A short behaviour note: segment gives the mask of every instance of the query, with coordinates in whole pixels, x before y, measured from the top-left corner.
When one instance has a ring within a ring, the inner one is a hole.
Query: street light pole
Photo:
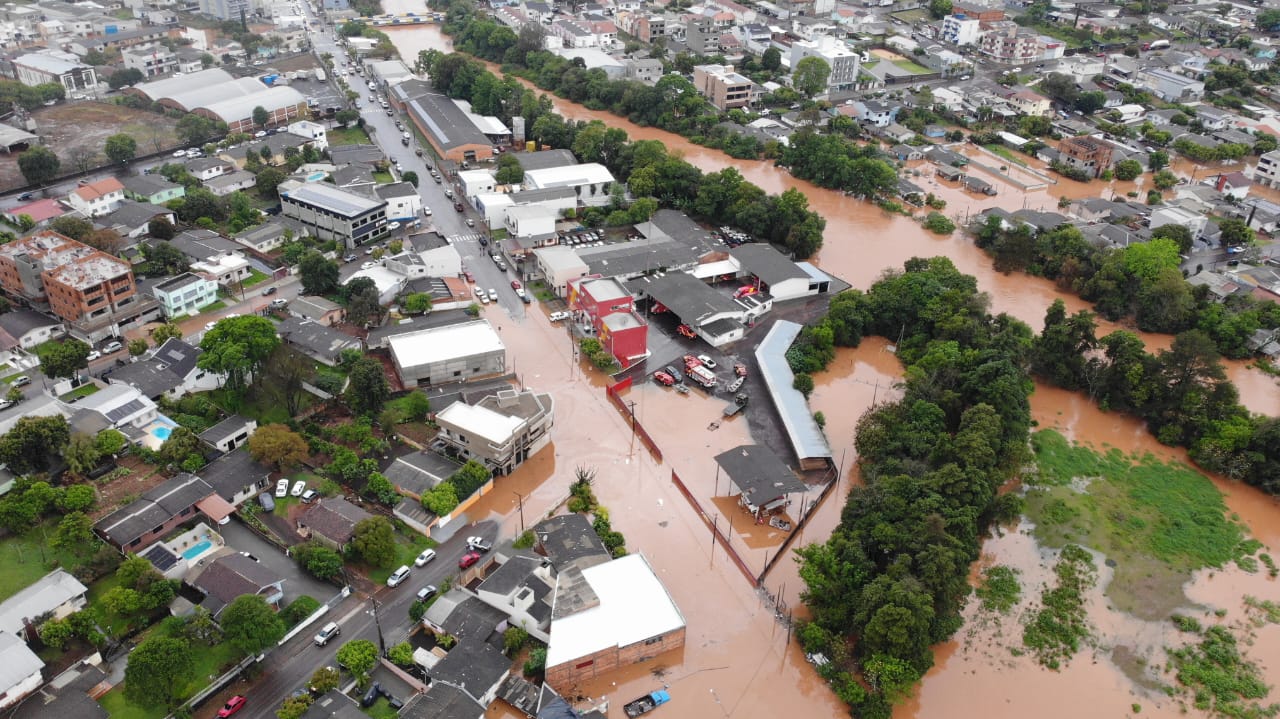
[[[372,603],[372,613],[378,637],[379,648],[381,656],[385,656],[387,652],[383,635],[379,620],[378,613],[379,601],[370,593],[370,599]]]
[[[518,492],[513,492],[518,498],[518,506],[520,521],[520,532],[522,535],[525,531],[525,527],[523,513],[523,503],[524,495]]]

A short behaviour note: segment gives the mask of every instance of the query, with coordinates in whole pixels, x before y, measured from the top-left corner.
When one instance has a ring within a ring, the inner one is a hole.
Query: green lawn
[[[251,268],[249,277],[242,281],[242,287],[249,288],[266,281],[270,279],[269,276],[255,269]]]
[[[895,66],[914,74],[927,74],[935,71],[923,66],[908,59],[901,59],[892,61]]]
[[[59,397],[60,400],[66,402],[87,396],[99,391],[100,387],[92,383],[88,383],[78,388]]]
[[[210,647],[202,643],[197,642],[192,644],[193,668],[187,679],[180,683],[178,696],[184,698],[190,697],[208,685],[210,681],[223,673],[243,657],[239,651],[226,642]],[[125,700],[122,683],[102,697],[99,702],[107,711],[111,719],[160,719],[168,714],[162,707],[152,708],[137,706]],[[139,638],[141,642],[152,632],[160,631],[159,625]]]
[[[375,181],[380,184],[389,184],[395,181],[393,176],[388,172],[373,172],[372,175]]]
[[[131,704],[125,699],[122,686],[113,689],[99,699],[99,703],[107,712],[111,719],[162,719],[167,715],[167,711],[162,707],[150,708],[141,707]]]
[[[1026,166],[1026,162],[1017,157],[1013,152],[1003,145],[992,144],[982,146],[1002,158],[1017,165]]]
[[[19,372],[2,377],[0,377],[0,383],[9,384],[15,379],[24,373]]]
[[[92,554],[87,550],[83,558],[69,552],[55,550],[49,547],[49,540],[53,535],[57,523],[52,520],[21,535],[9,536],[0,541],[0,601],[7,599],[33,583],[60,565],[71,572],[78,567]]]
[[[362,711],[374,719],[395,719],[398,715],[397,710],[391,707],[388,700],[384,697],[380,697],[374,705]]]
[[[368,135],[362,128],[354,127],[331,129],[327,131],[327,140],[331,146],[361,144],[372,144]]]
[[[427,537],[413,533],[408,536],[397,534],[396,558],[388,568],[369,568],[368,579],[382,585],[393,571],[403,565],[412,566],[415,558],[425,549],[437,546],[437,542]]]
[[[212,303],[200,309],[201,314],[217,312],[226,309],[227,306],[225,301],[221,300],[217,300]]]
[[[1042,544],[1056,548],[1072,542],[1097,550],[1119,563],[1105,593],[1117,608],[1143,618],[1160,619],[1187,602],[1181,590],[1193,571],[1205,567],[1220,567],[1247,554],[1242,526],[1230,519],[1221,494],[1208,478],[1185,465],[1160,461],[1152,456],[1127,456],[1114,448],[1104,453],[1072,444],[1055,431],[1040,431],[1031,438],[1039,471],[1027,495],[1026,514],[1035,524],[1035,536]]]
[[[292,417],[284,404],[278,403],[251,388],[243,394],[243,398],[237,398],[225,390],[214,390],[209,393],[210,399],[218,406],[226,411],[237,413],[257,420],[260,425],[275,423],[284,423]],[[304,392],[301,402],[301,407],[306,408],[315,400],[314,396]]]

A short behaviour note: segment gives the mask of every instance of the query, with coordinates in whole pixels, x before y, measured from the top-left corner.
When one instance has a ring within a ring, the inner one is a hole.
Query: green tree
[[[42,145],[35,145],[19,155],[18,160],[19,170],[30,185],[43,186],[58,176],[62,163],[53,151]]]
[[[498,163],[498,169],[495,175],[495,180],[498,184],[513,185],[522,183],[524,178],[524,171],[514,154],[508,153],[500,157]]]
[[[266,167],[257,173],[255,177],[255,188],[261,197],[267,198],[271,198],[275,197],[277,187],[286,177],[285,173],[281,170],[274,167]]]
[[[131,357],[138,357],[146,353],[150,346],[146,339],[140,338],[136,338],[128,341],[128,352]]]
[[[329,295],[335,293],[339,287],[339,267],[337,263],[327,259],[318,251],[313,250],[304,256],[298,265],[303,292],[308,295]]]
[[[1162,169],[1154,173],[1152,180],[1154,185],[1157,189],[1163,190],[1170,189],[1178,184],[1178,179],[1175,174],[1167,170]]]
[[[423,507],[438,517],[443,517],[448,515],[458,506],[459,502],[456,489],[452,483],[444,481],[424,493],[421,500]]]
[[[340,681],[340,673],[335,667],[321,667],[314,672],[308,684],[308,688],[315,694],[321,695],[337,688]]]
[[[176,124],[175,131],[182,144],[196,146],[203,145],[216,138],[220,130],[216,121],[193,113],[182,116]]]
[[[411,667],[414,663],[414,651],[412,646],[407,642],[402,642],[391,647],[388,651],[388,659],[398,666],[405,667]]]
[[[1165,238],[1177,243],[1180,253],[1186,254],[1191,248],[1194,239],[1189,228],[1182,225],[1166,224],[1153,229],[1151,233],[1152,239]]]
[[[930,0],[929,6],[929,12],[931,17],[936,20],[942,19],[950,14],[953,6],[951,0]]]
[[[334,117],[334,120],[344,127],[346,127],[356,122],[360,119],[360,115],[358,111],[351,109],[345,109],[337,112]]]
[[[457,495],[461,500],[469,497],[492,478],[490,471],[479,461],[471,459],[451,475],[448,480],[457,491]]]
[[[299,465],[309,457],[309,446],[304,438],[284,424],[272,423],[258,428],[249,439],[248,448],[251,457],[257,462],[274,466],[278,472],[284,473],[291,467]]]
[[[779,49],[772,46],[765,50],[761,57],[761,66],[766,70],[770,72],[776,72],[781,66],[781,53]]]
[[[825,92],[831,71],[830,66],[823,58],[815,56],[810,56],[801,59],[793,70],[793,83],[796,89],[807,97],[811,97]]]
[[[91,509],[96,504],[96,494],[92,485],[80,484],[65,487],[63,494],[55,502],[58,511],[68,514],[74,512],[84,512]]]
[[[276,612],[262,596],[245,594],[236,598],[224,609],[219,619],[225,639],[245,655],[256,654],[278,642],[284,635],[286,630],[285,625]]]
[[[314,701],[311,695],[307,694],[293,695],[285,698],[280,707],[275,713],[276,719],[299,719],[306,714]]]
[[[385,517],[375,516],[360,521],[354,528],[351,544],[354,553],[370,566],[386,568],[394,562],[396,557],[396,545],[393,526]]]
[[[812,376],[806,373],[799,373],[794,376],[793,383],[793,387],[800,391],[807,399],[815,388]]]
[[[372,472],[369,477],[365,487],[364,494],[373,498],[385,505],[390,506],[394,505],[399,498],[399,495],[394,486],[385,476],[378,472]]]
[[[252,117],[254,124],[260,127],[265,127],[270,122],[271,116],[269,112],[262,106],[255,106],[252,111]]]
[[[105,142],[104,153],[108,159],[117,164],[126,165],[136,157],[137,151],[137,142],[132,136],[126,133],[118,133],[108,137]]]
[[[6,464],[11,472],[22,474],[48,470],[50,457],[59,453],[69,440],[70,432],[66,419],[60,415],[21,417],[0,440],[0,463]]]
[[[39,626],[38,633],[41,640],[45,645],[59,650],[63,649],[72,636],[72,631],[68,622],[60,619],[52,619],[46,621]]]
[[[1255,238],[1255,231],[1248,226],[1244,220],[1237,218],[1224,218],[1217,221],[1220,232],[1220,242],[1223,247],[1237,247],[1251,244]]]
[[[1123,181],[1131,181],[1138,177],[1143,171],[1141,164],[1137,160],[1129,159],[1125,159],[1115,164],[1114,169],[1116,178]]]
[[[67,462],[68,468],[72,473],[83,476],[98,466],[100,458],[100,452],[97,447],[96,438],[87,434],[78,432],[71,435],[67,443],[62,450],[62,457]]]
[[[154,243],[141,245],[142,253],[146,261],[146,273],[155,276],[162,276],[180,274],[190,269],[188,258],[176,247],[166,242],[156,242]]]
[[[129,653],[125,673],[124,695],[129,701],[142,706],[160,706],[169,707],[174,705],[194,666],[194,656],[188,641],[156,634],[145,640]]]
[[[370,416],[376,415],[390,395],[390,388],[385,376],[383,365],[373,358],[363,357],[353,364],[348,374],[349,384],[344,397],[347,404],[353,412],[359,415]]]
[[[134,85],[143,81],[145,77],[141,70],[134,68],[119,68],[111,77],[108,81],[109,86],[113,89],[119,89],[125,87]]]
[[[168,322],[151,329],[150,336],[157,347],[161,346],[169,339],[182,339],[183,335],[181,328],[172,322]]]
[[[377,663],[378,655],[377,647],[370,640],[354,640],[345,643],[336,653],[336,659],[338,663],[355,677],[362,687],[369,681],[369,673]]]
[[[84,218],[67,215],[64,215],[53,220],[50,224],[50,228],[59,233],[76,240],[82,240],[95,230],[92,222]]]
[[[162,444],[158,454],[159,458],[168,466],[180,466],[193,454],[198,454],[200,445],[198,437],[188,428],[179,426],[173,429],[168,437]]]
[[[205,333],[200,345],[202,352],[197,363],[200,368],[208,371],[220,373],[225,376],[224,386],[236,391],[243,389],[250,375],[259,371],[263,363],[280,343],[274,324],[266,318],[255,316],[242,316],[223,319]]]
[[[312,541],[296,545],[291,549],[291,553],[298,565],[306,571],[316,577],[323,580],[330,580],[340,577],[342,573],[343,563],[341,555],[337,552],[316,542]]]
[[[402,181],[406,182],[417,188],[420,183],[419,175],[414,171],[409,170],[402,173],[401,177]]]
[[[50,546],[56,549],[79,555],[87,554],[96,545],[92,520],[82,512],[77,511],[66,514],[59,523],[53,536],[50,540]]]
[[[284,406],[290,416],[297,416],[307,395],[305,385],[315,379],[316,371],[314,362],[287,345],[280,345],[272,354],[265,363],[256,383],[258,389],[270,398]]]
[[[407,314],[415,315],[430,313],[432,306],[432,299],[430,294],[426,293],[412,293],[404,298],[402,302],[402,307]]]

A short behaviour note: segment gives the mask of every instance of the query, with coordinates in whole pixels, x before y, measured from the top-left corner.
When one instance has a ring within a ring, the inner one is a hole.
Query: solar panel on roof
[[[177,556],[162,545],[155,545],[146,551],[143,555],[157,570],[163,573],[177,563]]]
[[[133,399],[121,406],[108,411],[104,414],[108,419],[114,423],[136,412],[145,406],[139,399]]]

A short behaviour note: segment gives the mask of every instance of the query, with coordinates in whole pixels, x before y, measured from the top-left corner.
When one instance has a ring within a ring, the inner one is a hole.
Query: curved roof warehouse
[[[254,109],[261,106],[272,116],[268,124],[276,125],[307,116],[306,98],[295,89],[283,86],[269,87],[256,78],[235,78],[223,70],[215,68],[186,75],[139,84],[124,91],[139,96],[167,107],[197,114],[227,123],[230,132],[243,132],[255,127],[252,116]]]

